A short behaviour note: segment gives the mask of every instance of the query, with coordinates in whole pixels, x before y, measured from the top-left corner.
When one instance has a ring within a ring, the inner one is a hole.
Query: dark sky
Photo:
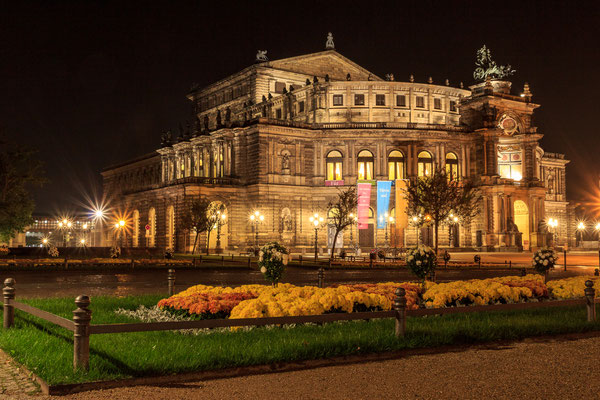
[[[407,81],[411,72],[420,83],[432,76],[435,84],[445,82],[471,84],[476,50],[486,43],[498,64],[511,64],[518,71],[513,78],[513,87],[518,94],[527,81],[534,95],[534,101],[542,105],[535,115],[546,151],[566,153],[572,161],[567,170],[570,198],[581,197],[597,180],[600,140],[598,129],[600,2],[466,1],[362,2],[220,1],[137,2],[117,1],[21,1],[1,6],[0,19],[0,133],[39,148],[50,183],[36,193],[39,211],[62,209],[99,186],[101,168],[157,149],[161,132],[191,118],[191,105],[185,96],[193,82],[204,86],[252,64],[257,49],[267,49],[271,60],[323,50],[327,32],[333,32],[337,51],[378,75],[393,72],[397,80]]]

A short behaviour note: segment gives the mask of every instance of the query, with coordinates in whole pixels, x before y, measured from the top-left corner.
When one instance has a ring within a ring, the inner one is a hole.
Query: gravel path
[[[555,339],[532,339],[507,345],[484,345],[472,347],[465,350],[438,354],[412,356],[400,359],[321,368],[310,370],[262,375],[171,385],[134,387],[81,393],[63,397],[60,399],[142,399],[146,400],[161,399],[169,400],[182,399],[484,399],[600,399],[600,337],[575,340]],[[36,396],[38,400],[46,396]]]

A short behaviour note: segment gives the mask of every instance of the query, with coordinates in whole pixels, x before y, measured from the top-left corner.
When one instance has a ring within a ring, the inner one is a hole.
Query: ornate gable
[[[367,81],[371,75],[371,80],[381,81],[382,79],[373,74],[369,71],[343,56],[334,50],[326,50],[326,51],[272,61],[261,65],[276,69],[299,73],[313,76],[324,77],[327,73],[332,80],[345,80],[349,72],[352,80],[360,80]]]

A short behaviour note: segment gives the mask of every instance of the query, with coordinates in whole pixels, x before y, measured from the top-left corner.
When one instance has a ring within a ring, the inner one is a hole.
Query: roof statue
[[[257,50],[256,59],[257,62],[263,62],[268,61],[268,59],[266,55],[267,54],[267,50]]]
[[[331,32],[329,32],[327,36],[327,39],[325,47],[327,49],[335,49],[334,41],[333,40],[333,36]]]
[[[491,56],[491,52],[485,45],[477,51],[476,69],[473,74],[474,79],[478,81],[485,81],[488,77],[494,79],[503,79],[508,77],[517,71],[512,69],[510,64],[504,66],[498,66],[495,61],[492,60]]]

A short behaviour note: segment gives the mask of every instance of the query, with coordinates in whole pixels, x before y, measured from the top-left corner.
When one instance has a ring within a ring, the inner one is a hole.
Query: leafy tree
[[[184,214],[181,220],[181,227],[187,230],[195,230],[196,233],[192,253],[193,255],[195,252],[199,235],[204,232],[209,230],[210,225],[208,217],[208,210],[211,204],[211,201],[205,198],[199,198],[193,200],[188,210]]]
[[[224,205],[218,202],[212,202],[205,198],[199,198],[194,200],[190,205],[190,207],[181,219],[181,227],[187,230],[195,230],[196,233],[192,253],[193,255],[196,249],[198,238],[201,233],[207,232],[206,254],[209,254],[209,247],[210,237],[212,230],[224,225],[227,221],[222,217],[225,209]]]
[[[328,207],[331,216],[329,223],[333,225],[335,229],[335,231],[331,253],[331,259],[333,259],[335,252],[335,248],[338,235],[342,231],[353,223],[354,223],[354,218],[350,215],[356,212],[357,200],[357,194],[355,186],[352,186],[344,190],[340,190],[338,193],[337,198],[329,202]]]
[[[413,179],[405,190],[405,197],[407,201],[407,212],[410,217],[417,217],[419,226],[432,222],[434,229],[435,254],[438,254],[438,230],[440,225],[448,222],[451,215],[456,216],[461,223],[467,223],[478,214],[480,209],[478,204],[481,198],[479,193],[472,181],[466,180],[461,181],[448,179],[445,171],[437,169],[432,175]]]
[[[31,215],[35,208],[35,204],[28,190],[31,185],[42,185],[45,181],[41,162],[35,156],[37,152],[30,148],[5,141],[0,138],[0,240],[7,242],[33,222]]]

